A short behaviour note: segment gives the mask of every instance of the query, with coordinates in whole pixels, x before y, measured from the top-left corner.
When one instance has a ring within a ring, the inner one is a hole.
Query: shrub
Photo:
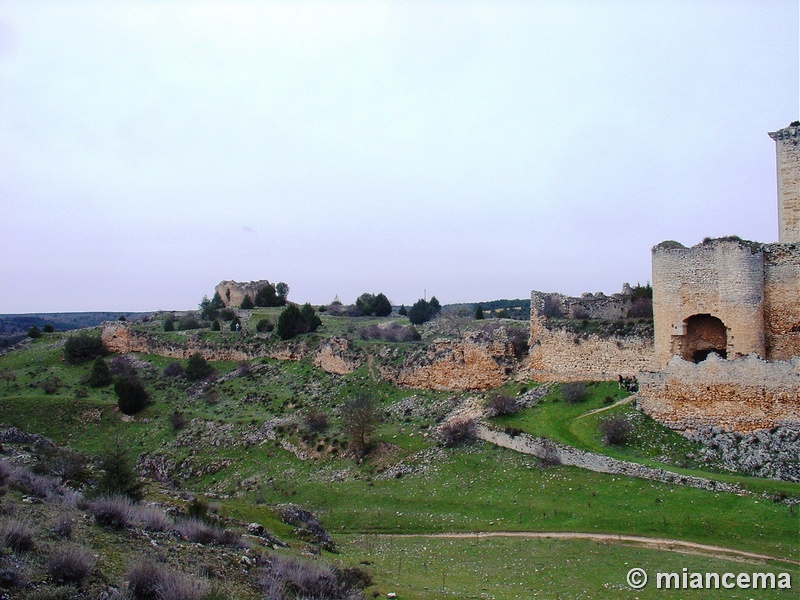
[[[588,391],[586,384],[583,382],[569,382],[561,385],[561,396],[564,401],[571,404],[576,404],[581,402],[586,398]]]
[[[376,399],[367,395],[360,395],[348,400],[343,404],[340,414],[344,431],[349,441],[349,449],[357,460],[363,459],[369,448],[369,441],[376,428],[379,421],[379,416]]]
[[[8,519],[0,530],[0,547],[7,548],[17,553],[24,552],[31,552],[35,547],[33,528],[25,521],[16,519]]]
[[[27,335],[31,338],[34,339],[41,337],[42,333],[38,327],[37,326],[33,326],[28,329]]]
[[[149,400],[149,396],[144,386],[138,378],[122,377],[115,381],[114,390],[118,398],[118,406],[120,411],[126,415],[134,415],[144,409]]]
[[[232,547],[242,547],[241,535],[235,532],[205,523],[199,519],[191,518],[189,519],[184,519],[175,524],[175,530],[179,533],[181,537],[188,541],[205,545],[211,544]]]
[[[52,333],[54,332],[54,328],[53,326],[49,324],[45,324],[43,330],[44,333]]]
[[[170,332],[175,331],[175,324],[174,319],[170,316],[165,319],[163,328],[165,332]]]
[[[204,579],[194,577],[181,573],[177,573],[172,571],[164,570],[161,578],[156,587],[156,592],[158,600],[203,600],[208,597],[210,590],[209,583]]]
[[[280,599],[292,597],[301,598],[324,598],[332,600],[344,598],[333,570],[329,567],[275,555],[271,559],[260,580],[261,588],[267,599]],[[286,595],[285,590],[292,590],[292,596]]]
[[[57,538],[70,539],[72,536],[74,525],[73,521],[69,514],[64,512],[58,516],[51,529],[52,532]]]
[[[172,526],[172,522],[167,515],[164,510],[156,506],[135,506],[133,514],[133,520],[144,529],[151,532],[162,532],[170,530]]]
[[[440,444],[446,447],[452,447],[473,442],[477,437],[477,425],[474,419],[465,417],[451,419],[439,427],[439,440]]]
[[[200,353],[194,353],[189,359],[185,371],[185,376],[188,381],[198,381],[210,377],[214,372],[213,368]]]
[[[408,311],[408,317],[412,324],[417,325],[427,322],[436,317],[442,309],[436,297],[432,297],[430,302],[423,299],[418,300]]]
[[[163,371],[163,375],[167,377],[180,378],[184,376],[184,368],[178,361],[174,361],[167,364]]]
[[[274,324],[268,319],[260,319],[256,325],[256,331],[260,333],[269,332],[274,331]]]
[[[329,427],[329,418],[327,413],[313,410],[306,413],[303,419],[304,425],[308,431],[319,433],[324,432]]]
[[[308,302],[300,309],[294,304],[289,304],[281,313],[278,320],[277,331],[280,338],[284,340],[290,339],[299,334],[316,331],[321,324],[321,320]]]
[[[176,329],[181,331],[188,330],[193,330],[201,328],[201,324],[200,323],[195,316],[190,314],[191,315],[186,315],[180,318],[177,324]]]
[[[246,294],[243,299],[240,306],[241,309],[253,309],[254,307],[254,303],[252,299],[249,294]]]
[[[211,326],[211,330],[214,331],[221,331],[221,324],[219,320],[220,319],[214,319]]]
[[[89,476],[87,468],[87,459],[81,454],[70,449],[54,448],[42,448],[40,456],[40,462],[35,466],[35,470],[40,473],[55,477],[63,484],[69,481],[80,482],[85,481]]]
[[[46,562],[46,571],[56,584],[73,584],[80,585],[95,566],[96,558],[89,549],[72,544],[64,543],[53,549]]]
[[[99,336],[83,332],[72,336],[67,340],[64,346],[64,355],[67,362],[74,364],[90,360],[105,354],[105,349]]]
[[[128,589],[136,600],[159,600],[158,591],[158,585],[162,581],[166,574],[166,568],[158,564],[151,560],[141,560],[132,564],[127,571],[126,578],[128,582]]]
[[[113,529],[122,529],[126,528],[132,524],[134,513],[134,505],[128,497],[119,495],[111,497],[101,498],[91,503],[88,508],[88,512],[93,515],[97,524],[101,526]]]
[[[102,357],[98,356],[93,363],[92,369],[86,381],[87,385],[94,388],[103,387],[109,385],[112,381],[112,376],[108,365]]]
[[[103,470],[103,474],[98,482],[96,490],[97,495],[106,496],[122,495],[134,501],[142,499],[142,489],[145,485],[139,479],[136,473],[132,462],[122,447],[120,443],[116,443],[111,449],[106,452],[100,466]]]
[[[112,359],[109,364],[109,369],[112,375],[128,378],[134,378],[138,376],[135,368],[131,360],[126,356],[117,356]]]
[[[58,392],[61,383],[58,377],[50,377],[40,383],[40,387],[46,394],[50,395]]]
[[[185,427],[185,419],[182,413],[176,410],[171,414],[169,419],[171,427],[175,431],[179,431]]]
[[[600,422],[600,429],[604,436],[604,443],[608,445],[625,445],[627,442],[632,429],[630,422],[619,416],[614,416],[605,419]]]
[[[515,399],[505,395],[498,395],[490,398],[486,404],[486,408],[491,416],[501,416],[516,413],[519,409]]]

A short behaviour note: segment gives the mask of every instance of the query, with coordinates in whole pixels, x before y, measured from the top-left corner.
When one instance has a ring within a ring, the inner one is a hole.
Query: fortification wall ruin
[[[654,368],[652,338],[639,336],[613,336],[605,338],[595,334],[579,336],[564,329],[549,329],[543,317],[531,322],[531,339],[528,363],[528,375],[533,379],[540,382],[551,381],[559,382],[589,380],[615,380],[621,375],[626,377],[633,376],[643,370],[650,370]]]
[[[766,357],[771,360],[787,360],[800,355],[800,244],[773,244],[764,246],[765,266],[764,301],[764,313],[766,344]]]
[[[232,281],[222,281],[215,287],[215,291],[220,297],[226,307],[239,308],[244,300],[245,295],[249,295],[251,300],[255,300],[256,295],[261,288],[271,283],[267,280],[263,280],[247,282],[242,283],[230,280]]]
[[[734,239],[708,241],[688,249],[675,242],[664,242],[655,247],[652,254],[653,300],[656,362],[659,368],[666,366],[672,356],[678,355],[690,361],[695,353],[713,349],[730,358],[756,353],[765,357],[764,312],[764,256],[760,245]],[[714,318],[722,322],[715,334],[710,332]],[[693,322],[687,320],[696,316],[708,316],[712,319],[701,318]],[[713,339],[717,335],[723,339]]]
[[[767,362],[754,355],[734,360],[725,360],[711,354],[707,359],[696,364],[674,356],[663,371],[655,373],[640,373],[639,379],[638,407],[650,416],[671,428],[690,431],[705,427],[716,427],[726,431],[747,432],[784,425],[796,427],[800,422],[800,358],[787,361]]]
[[[800,243],[800,127],[794,125],[769,134],[776,144],[776,159],[778,196],[779,243]]]

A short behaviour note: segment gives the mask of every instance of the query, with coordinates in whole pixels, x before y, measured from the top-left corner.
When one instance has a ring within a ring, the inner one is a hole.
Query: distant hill
[[[111,312],[72,312],[68,313],[41,313],[19,314],[0,314],[0,347],[7,347],[24,338],[31,327],[35,326],[42,330],[45,325],[50,325],[57,331],[65,331],[96,326],[105,321],[116,320],[123,314],[127,320],[138,320],[153,313]]]

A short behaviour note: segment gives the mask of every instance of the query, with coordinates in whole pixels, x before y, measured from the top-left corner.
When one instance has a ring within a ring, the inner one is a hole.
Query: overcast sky
[[[778,240],[774,142],[766,135],[798,119],[798,0],[370,2],[0,1],[0,313],[107,310],[126,311],[193,308],[222,279],[286,281],[294,302],[353,302],[361,292],[383,292],[397,305],[435,294],[442,304],[529,296],[531,289],[572,294],[620,291],[622,284],[650,281],[650,248],[668,238],[693,246],[707,236],[734,235],[765,242]]]

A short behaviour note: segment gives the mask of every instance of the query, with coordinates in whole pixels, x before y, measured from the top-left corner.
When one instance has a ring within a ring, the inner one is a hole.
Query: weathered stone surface
[[[603,338],[598,335],[578,336],[563,329],[551,329],[547,327],[546,320],[539,316],[532,317],[529,355],[527,375],[532,379],[539,381],[615,380],[621,375],[630,377],[643,370],[654,370],[653,338],[636,336],[614,336]]]
[[[400,385],[411,387],[445,390],[477,390],[488,389],[502,385],[512,372],[516,364],[514,350],[505,328],[501,327],[492,331],[469,332],[459,339],[436,339],[420,353],[415,354],[406,359],[400,368],[382,367],[381,372],[383,377]]]
[[[663,371],[656,373],[640,373],[638,407],[651,417],[672,428],[682,430],[694,430],[709,427],[716,427],[723,431],[745,432],[778,426],[797,426],[800,422],[800,357],[789,361],[767,362],[754,355],[734,360],[726,360],[713,355],[696,364],[674,357]]]
[[[221,282],[215,287],[215,291],[220,297],[225,306],[236,308],[240,307],[244,299],[245,295],[249,295],[250,299],[254,301],[259,290],[263,287],[271,283],[267,280],[263,280],[247,282],[226,281]]]
[[[344,338],[333,337],[325,340],[321,343],[315,352],[312,361],[314,365],[329,373],[337,374],[341,375],[351,373],[363,364],[364,358],[362,354],[354,349],[348,340]]]

